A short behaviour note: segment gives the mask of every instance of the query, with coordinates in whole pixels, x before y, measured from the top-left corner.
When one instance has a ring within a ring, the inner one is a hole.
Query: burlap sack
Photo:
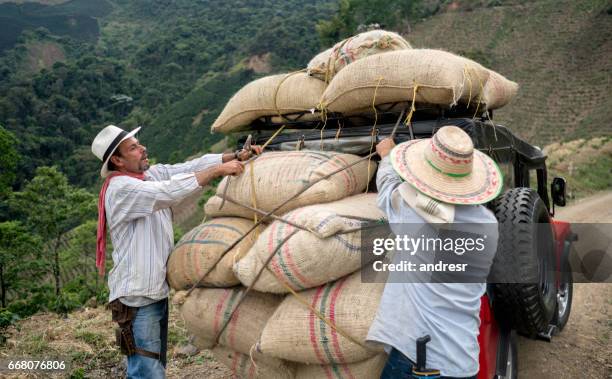
[[[298,229],[281,221],[276,221],[266,228],[246,256],[234,265],[235,274],[245,286],[251,285],[270,255],[275,255],[252,288],[262,292],[283,293],[290,292],[282,283],[298,291],[318,286],[349,274],[359,269],[363,263],[360,252],[361,244],[361,231],[342,234],[338,233],[359,228],[366,219],[374,221],[384,218],[384,214],[376,205],[376,194],[360,194],[329,203],[313,205],[294,210],[284,215],[285,219],[307,228],[313,232]]]
[[[307,69],[308,74],[329,82],[336,73],[349,64],[359,59],[376,54],[391,51],[409,49],[411,48],[410,44],[402,37],[398,34],[383,30],[372,30],[348,38],[339,42],[331,48],[324,51],[315,56],[308,64]]]
[[[519,85],[515,82],[509,80],[495,71],[489,70],[490,74],[489,78],[485,86],[484,86],[483,101],[486,105],[486,109],[495,109],[503,107],[511,101],[516,95],[518,91]]]
[[[265,116],[308,111],[316,107],[324,90],[325,84],[303,72],[274,75],[258,79],[246,85],[241,89],[230,99],[221,113],[212,125],[211,132],[228,133],[243,130],[246,126],[259,117]]]
[[[304,364],[297,364],[295,379],[329,378],[348,379],[370,379],[379,378],[389,355],[382,353],[358,363],[344,364],[320,365],[312,364],[308,365]]]
[[[464,102],[477,101],[481,98],[481,92],[488,79],[489,71],[478,63],[445,51],[422,49],[412,49],[388,52],[364,58],[348,66],[336,75],[322,95],[321,106],[331,111],[345,113],[375,105],[403,101],[412,101],[414,89],[417,85],[416,102],[449,106],[456,104],[460,100]]]
[[[330,364],[342,364],[360,361],[368,358],[382,351],[379,346],[365,348],[338,333],[303,304],[294,295],[288,295],[268,321],[261,335],[258,349],[264,354],[287,360],[305,363]],[[326,318],[363,345],[369,328],[375,316],[385,283],[362,283],[360,271],[332,283],[299,293],[303,299]]]
[[[214,345],[214,339],[230,316],[245,289],[241,286],[227,289],[212,289],[206,288],[196,289],[185,299],[180,309],[181,316],[185,322],[187,330],[195,337],[194,344],[201,349],[211,349]],[[251,291],[240,305],[219,339],[219,344],[248,355],[252,346],[257,342],[268,319],[282,300],[279,296]]]
[[[294,364],[290,364],[279,359],[264,356],[253,350],[252,356],[240,353],[224,347],[217,346],[212,351],[215,359],[226,366],[232,371],[232,375],[238,378],[245,379],[253,379],[257,378],[266,379],[293,379],[295,369]]]
[[[238,177],[232,177],[227,192],[227,196],[243,204],[251,205],[256,204],[256,208],[266,211],[271,211],[314,181],[336,170],[346,166],[360,159],[359,156],[325,151],[294,151],[292,152],[272,152],[263,154],[245,168],[245,172]],[[363,191],[376,170],[376,162],[363,161],[351,167],[317,183],[296,198],[291,200],[276,213],[280,215],[294,209],[308,205],[334,201]],[[236,216],[253,219],[254,213],[247,209],[227,202],[220,211],[219,207],[227,179],[226,177],[217,188],[217,196],[213,196],[205,205],[205,213],[210,217],[227,216]],[[256,178],[254,196],[252,194],[252,177]],[[252,176],[250,169],[254,170]]]
[[[223,217],[210,220],[196,227],[182,237],[175,247],[169,258],[167,266],[167,279],[171,287],[176,290],[186,289],[190,288],[201,279],[204,274],[208,271],[226,249],[248,231],[253,226],[253,221],[235,217]],[[232,265],[245,256],[255,241],[257,236],[263,229],[262,225],[243,239],[232,250],[228,251],[208,275],[200,282],[201,286],[225,287],[238,284],[239,280],[233,275]]]

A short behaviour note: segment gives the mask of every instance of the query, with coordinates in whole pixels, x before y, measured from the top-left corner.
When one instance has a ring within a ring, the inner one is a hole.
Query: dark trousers
[[[392,348],[387,361],[380,378],[383,379],[412,379],[412,368],[416,364],[399,351],[394,348]],[[441,379],[459,379],[461,378],[447,377],[442,376]],[[476,376],[464,378],[467,379],[476,379]]]

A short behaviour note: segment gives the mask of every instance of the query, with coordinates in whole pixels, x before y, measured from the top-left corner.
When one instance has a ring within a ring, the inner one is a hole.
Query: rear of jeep
[[[401,123],[394,136],[395,143],[399,143],[413,139],[429,138],[442,126],[453,125],[461,128],[470,135],[476,148],[492,157],[498,164],[504,175],[504,189],[502,195],[487,205],[498,218],[500,236],[497,253],[491,269],[487,293],[482,299],[480,336],[480,370],[478,378],[515,378],[517,374],[516,334],[550,341],[553,335],[563,329],[570,315],[572,298],[572,279],[568,257],[571,244],[576,238],[567,222],[554,219],[554,205],[565,206],[565,181],[560,178],[554,178],[549,188],[546,165],[546,157],[540,149],[518,138],[510,129],[492,122],[490,112],[474,118],[473,110],[456,108],[452,111],[434,107],[420,106],[407,125]],[[303,114],[286,115],[280,124],[265,117],[254,122],[250,127],[254,143],[265,144],[268,151],[323,150],[347,153],[365,156],[374,152],[376,143],[391,134],[403,114],[397,106],[390,105],[383,109],[349,117],[330,114],[323,120],[302,119]],[[247,135],[238,140],[238,146],[242,146]],[[375,188],[374,179],[369,188]]]

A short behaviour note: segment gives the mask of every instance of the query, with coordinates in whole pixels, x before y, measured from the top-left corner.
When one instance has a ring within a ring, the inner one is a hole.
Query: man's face
[[[149,169],[149,164],[146,147],[140,144],[138,140],[134,137],[131,137],[121,142],[118,148],[120,155],[111,157],[111,159],[117,168],[121,171],[125,171],[133,173],[142,173]]]

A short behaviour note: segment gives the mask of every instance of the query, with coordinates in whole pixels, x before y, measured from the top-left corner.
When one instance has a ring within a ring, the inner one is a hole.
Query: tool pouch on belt
[[[137,308],[127,306],[120,302],[118,298],[109,304],[109,306],[112,312],[112,320],[118,323],[119,327],[115,329],[116,341],[121,350],[122,354],[129,356],[137,354],[149,357],[156,359],[160,359],[160,354],[137,348],[135,344],[132,326],[133,321],[136,315]]]

